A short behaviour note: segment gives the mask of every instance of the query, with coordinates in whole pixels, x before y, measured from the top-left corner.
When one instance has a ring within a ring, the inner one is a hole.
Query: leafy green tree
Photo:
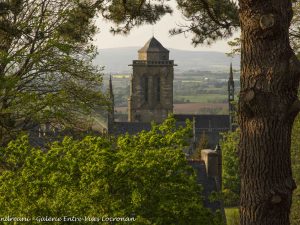
[[[222,190],[224,197],[224,202],[225,206],[239,206],[240,185],[239,166],[238,151],[239,133],[240,135],[239,129],[234,130],[236,131],[231,132],[223,133],[222,138],[220,143],[222,151]]]
[[[197,183],[194,171],[187,163],[182,149],[190,138],[191,124],[176,130],[174,118],[169,118],[161,126],[153,125],[151,132],[143,132],[135,136],[125,135],[116,139],[105,137],[94,137],[88,136],[81,140],[76,140],[66,137],[61,143],[57,142],[51,143],[47,151],[31,147],[27,138],[23,137],[9,143],[7,147],[0,149],[1,170],[0,179],[0,217],[11,215],[18,217],[28,217],[33,218],[38,216],[59,217],[68,216],[83,217],[135,217],[135,224],[190,224],[217,225],[221,224],[220,217],[216,217],[207,209],[203,207],[201,196],[201,189]],[[63,220],[52,224],[66,224]],[[39,224],[36,220],[30,224]],[[79,224],[85,224],[82,220]],[[108,221],[102,224],[110,224]]]
[[[163,15],[172,13],[171,7],[167,4],[169,0],[168,1],[162,0],[152,0],[148,1],[142,0],[116,0],[112,1],[106,0],[97,0],[95,4],[102,17],[113,22],[115,26],[111,28],[111,32],[115,34],[119,33],[124,34],[128,34],[133,27],[137,27],[147,23],[149,24],[153,24],[159,20]]]
[[[92,61],[96,53],[96,49],[90,42],[96,31],[93,21],[96,11],[91,1],[63,0],[23,0],[19,1],[1,1],[0,20],[0,144],[12,138],[21,131],[30,129],[37,123],[43,123],[47,122],[65,127],[71,127],[84,128],[86,123],[82,115],[89,115],[94,108],[105,103],[105,99],[99,90],[102,80],[100,69],[92,65]]]
[[[290,202],[294,184],[291,174],[290,154],[291,132],[294,120],[300,109],[297,94],[299,83],[299,62],[290,48],[289,29],[293,15],[291,0],[271,0],[265,1],[239,0],[237,5],[236,1],[227,0],[217,1],[206,0],[194,1],[177,0],[179,7],[191,24],[186,29],[177,31],[177,33],[190,32],[195,35],[192,41],[195,45],[206,42],[208,44],[218,39],[231,36],[233,30],[240,26],[242,39],[241,48],[241,93],[239,101],[239,123],[241,130],[239,150],[241,173],[241,225],[256,224],[273,225],[274,223],[282,225],[289,224],[288,214],[290,210]],[[133,25],[140,25],[145,22],[154,23],[164,14],[172,11],[164,4],[165,0],[152,1],[136,0],[116,1],[96,1],[95,9],[99,10],[105,17],[114,21],[117,25],[117,32],[128,31]],[[15,37],[19,30],[10,25],[15,16],[11,16],[10,20],[1,18],[2,27],[8,28],[9,32],[1,36],[2,40],[4,55],[8,54],[7,48],[11,42],[10,33]],[[14,83],[5,81],[6,87],[1,93],[2,100],[1,107],[6,106],[9,101],[5,100],[12,94],[16,94],[16,90],[10,91]],[[3,112],[1,118],[6,129],[16,124],[16,120],[10,118],[14,111]],[[11,7],[6,4],[3,11],[13,15],[25,7]],[[45,35],[38,30],[28,37],[38,38]],[[79,20],[73,18],[66,20],[68,25]],[[75,10],[74,14],[68,12],[66,15],[83,15]],[[63,26],[63,30],[68,30],[68,26]],[[6,15],[1,10],[1,16]],[[21,99],[17,96],[14,101]],[[15,4],[20,1],[11,1]],[[33,18],[39,18],[42,14]],[[76,27],[75,31],[81,31]],[[9,60],[5,58],[4,63]],[[61,105],[58,109],[66,105]]]
[[[102,82],[101,69],[92,65],[92,61],[96,53],[96,48],[91,43],[93,36],[97,30],[94,24],[94,18],[101,14],[101,19],[106,19],[114,22],[116,26],[112,28],[112,32],[119,33],[128,33],[133,26],[138,26],[144,23],[153,23],[160,19],[165,13],[171,13],[171,8],[161,1],[156,3],[139,0],[124,1],[76,0],[21,0],[17,1],[0,1],[0,143],[5,143],[16,136],[20,131],[30,129],[37,123],[46,123],[55,124],[61,128],[68,127],[80,129],[85,129],[89,126],[86,120],[91,115],[92,111],[108,104],[99,90]]]
[[[183,24],[178,28],[175,28],[169,32],[172,34],[189,33],[193,34],[192,42],[195,46],[199,44],[210,44],[218,40],[230,37],[232,36],[233,32],[237,30],[239,26],[238,9],[237,3],[233,1],[227,0],[209,1],[211,0],[177,0],[178,7],[182,12],[183,15],[189,23],[187,25]]]

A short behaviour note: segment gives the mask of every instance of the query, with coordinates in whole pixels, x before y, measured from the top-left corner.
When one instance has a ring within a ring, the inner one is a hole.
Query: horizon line
[[[195,50],[189,49],[172,48],[171,48],[166,47],[164,48],[170,49],[182,51],[198,52],[213,52],[222,53],[226,54],[226,52],[213,50],[199,50],[201,49],[197,50],[195,47]],[[97,47],[98,50],[116,49],[119,48],[142,48],[138,46],[120,46],[118,47],[105,47],[103,48]]]

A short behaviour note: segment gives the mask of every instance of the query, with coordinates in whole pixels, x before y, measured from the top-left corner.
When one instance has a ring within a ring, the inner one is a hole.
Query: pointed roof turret
[[[169,60],[169,50],[162,46],[162,44],[153,36],[138,52],[138,58],[139,60],[148,61],[161,61],[161,60],[165,61]]]
[[[138,52],[140,53],[143,52],[169,52],[169,50],[163,47],[161,43],[153,36]]]

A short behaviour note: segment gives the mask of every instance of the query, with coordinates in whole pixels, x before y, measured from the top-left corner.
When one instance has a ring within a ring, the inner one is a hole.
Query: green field
[[[227,96],[222,94],[203,94],[199,95],[195,95],[191,96],[187,95],[175,95],[175,100],[184,100],[184,102],[190,102],[207,103],[226,103],[227,101]]]
[[[235,207],[231,208],[225,208],[225,212],[227,221],[227,225],[239,225],[239,211],[238,207]]]

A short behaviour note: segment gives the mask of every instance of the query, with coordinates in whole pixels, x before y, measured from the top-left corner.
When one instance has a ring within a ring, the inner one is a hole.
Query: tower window
[[[157,88],[156,93],[157,91],[157,97],[156,95],[157,102],[160,102],[160,90],[161,92],[160,85],[160,77],[158,77],[157,80]]]
[[[144,98],[145,102],[148,102],[148,77],[146,77],[144,78],[144,82],[145,88],[144,89],[145,93],[144,94]]]

